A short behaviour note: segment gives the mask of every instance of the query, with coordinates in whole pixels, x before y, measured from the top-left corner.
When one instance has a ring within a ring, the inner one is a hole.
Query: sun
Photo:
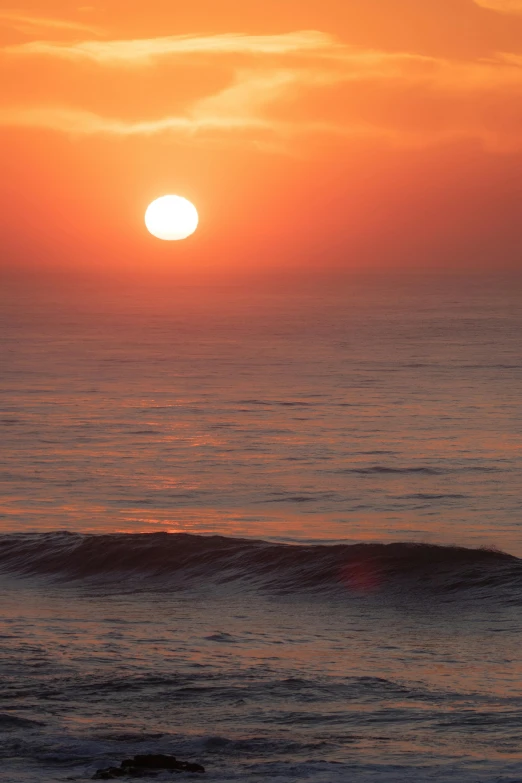
[[[145,214],[145,225],[151,234],[161,240],[182,240],[194,233],[198,225],[199,220],[198,213],[194,205],[185,198],[175,195],[165,195],[153,201],[148,207]]]

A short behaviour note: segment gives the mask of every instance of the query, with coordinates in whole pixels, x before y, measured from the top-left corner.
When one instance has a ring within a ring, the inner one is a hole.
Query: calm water
[[[0,753],[6,781],[85,780],[96,770],[139,752],[167,752],[205,763],[207,780],[356,781],[520,781],[522,777],[521,529],[522,321],[519,287],[498,282],[378,280],[299,290],[216,287],[28,292],[10,289],[2,293],[0,361],[1,503]],[[476,552],[483,545],[509,554]]]

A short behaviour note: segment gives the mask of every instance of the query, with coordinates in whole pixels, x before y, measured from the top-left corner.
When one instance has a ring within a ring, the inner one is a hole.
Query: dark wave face
[[[140,582],[145,586],[178,589],[204,585],[220,585],[238,583],[258,590],[348,594],[398,590],[419,591],[428,590],[447,594],[473,591],[518,603],[522,600],[522,560],[499,551],[412,543],[335,545],[293,545],[227,537],[164,533],[92,535],[59,532],[47,534],[16,534],[0,536],[0,569],[11,574],[47,576],[58,581],[96,580],[105,583]]]

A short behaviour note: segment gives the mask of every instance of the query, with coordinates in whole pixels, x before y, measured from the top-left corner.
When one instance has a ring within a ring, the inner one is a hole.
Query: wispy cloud
[[[423,146],[459,138],[472,138],[495,150],[522,149],[522,118],[512,108],[522,102],[522,59],[507,53],[488,60],[458,61],[422,55],[359,49],[343,45],[327,34],[308,31],[275,36],[226,35],[181,37],[141,41],[101,42],[94,60],[98,63],[128,62],[148,64],[150,56],[180,55],[184,70],[194,59],[212,72],[215,60],[207,55],[227,53],[249,55],[226,63],[231,78],[227,86],[196,100],[176,101],[177,111],[169,110],[171,82],[158,89],[166,91],[159,104],[167,109],[158,117],[125,118],[125,108],[116,106],[110,116],[78,106],[55,105],[50,97],[48,104],[7,106],[0,109],[0,125],[48,129],[71,134],[124,137],[172,134],[182,137],[238,140],[278,145],[303,135],[381,138],[398,145]],[[82,45],[51,45],[53,52],[82,51]],[[99,80],[104,71],[94,67],[92,77]]]
[[[0,125],[8,127],[17,127],[38,128],[59,131],[75,135],[92,135],[103,134],[115,136],[143,136],[171,132],[187,134],[216,130],[236,130],[270,128],[272,124],[258,119],[219,117],[212,118],[203,116],[199,118],[193,117],[173,116],[152,120],[132,122],[103,116],[96,113],[70,108],[48,106],[50,107],[13,107],[0,110]]]
[[[21,56],[45,56],[70,60],[87,60],[107,65],[143,65],[168,56],[208,54],[281,55],[332,50],[339,46],[331,36],[317,31],[301,31],[275,35],[259,35],[227,34],[204,36],[175,36],[146,39],[99,41],[87,41],[75,43],[63,43],[44,41],[37,41],[5,47],[3,52]]]
[[[508,14],[522,14],[522,0],[474,0],[475,3],[481,7],[501,13]]]
[[[0,125],[43,128],[81,135],[106,134],[120,136],[151,135],[165,133],[195,134],[210,131],[263,131],[274,132],[279,124],[281,130],[286,123],[278,123],[263,114],[264,107],[287,94],[289,87],[296,82],[296,75],[291,71],[276,71],[262,74],[248,71],[237,75],[235,83],[216,94],[194,102],[184,115],[174,115],[145,121],[131,121],[106,117],[96,113],[74,108],[49,106],[31,107],[20,106],[0,108]]]
[[[0,26],[9,27],[25,34],[31,35],[54,31],[100,35],[102,32],[99,28],[80,22],[69,20],[47,17],[42,17],[31,14],[18,11],[4,10],[0,10]]]
[[[522,78],[522,55],[518,54],[507,53],[503,53],[498,55],[499,59],[508,64],[517,68],[521,69],[520,74],[520,78]]]

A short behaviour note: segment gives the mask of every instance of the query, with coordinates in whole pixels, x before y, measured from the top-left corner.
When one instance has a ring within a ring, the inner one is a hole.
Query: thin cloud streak
[[[0,126],[36,129],[55,131],[75,136],[103,135],[116,138],[152,136],[167,133],[193,139],[199,136],[206,138],[209,133],[214,141],[231,131],[243,133],[256,147],[264,143],[268,150],[280,153],[288,153],[289,149],[284,143],[299,137],[308,136],[381,141],[397,147],[418,149],[465,140],[475,139],[491,152],[521,152],[522,142],[518,133],[508,138],[492,131],[465,126],[429,132],[417,132],[361,122],[350,122],[343,125],[324,122],[304,122],[297,126],[287,122],[241,117],[166,117],[155,120],[131,122],[105,117],[92,112],[58,107],[0,109]]]
[[[0,109],[0,125],[7,127],[21,127],[53,130],[76,135],[91,135],[104,134],[116,136],[145,136],[169,132],[194,133],[207,130],[242,130],[250,128],[270,128],[272,124],[256,119],[217,117],[213,118],[167,117],[155,120],[132,122],[105,117],[92,112],[61,107],[35,107],[31,108],[16,107]]]
[[[0,25],[8,27],[24,33],[30,35],[36,32],[43,32],[52,30],[66,32],[76,32],[89,33],[97,35],[101,35],[103,31],[94,26],[70,20],[36,16],[16,11],[4,10],[0,12]]]
[[[222,34],[207,36],[175,36],[146,39],[101,41],[87,41],[69,44],[45,41],[36,41],[4,47],[3,53],[21,56],[44,56],[77,61],[86,60],[98,63],[123,66],[148,64],[159,58],[178,55],[213,54],[281,55],[320,51],[332,50],[340,47],[333,38],[327,34],[316,31],[300,31],[277,35],[264,35]]]
[[[475,4],[483,8],[505,14],[517,14],[522,15],[522,0],[474,0]]]
[[[516,64],[509,54],[498,54],[495,59],[472,61],[454,61],[413,53],[363,49],[344,44],[328,34],[319,31],[307,30],[274,35],[221,34],[206,36],[192,36],[188,35],[147,39],[100,41],[88,41],[72,43],[37,41],[0,48],[4,54],[30,57],[43,55],[60,59],[92,61],[101,65],[146,66],[154,62],[157,58],[182,57],[189,60],[200,55],[246,55],[269,62],[270,57],[301,55],[304,59],[294,72],[306,73],[311,84],[341,82],[349,80],[404,80],[409,82],[430,84],[449,89],[479,89],[516,85],[522,82],[522,74],[507,66]],[[509,0],[521,4],[522,0]]]
[[[263,108],[276,100],[285,96],[291,86],[296,84],[296,74],[291,71],[275,71],[261,74],[256,71],[245,71],[237,74],[235,83],[216,94],[199,100],[192,104],[185,115],[171,116],[153,120],[131,121],[105,117],[96,113],[74,108],[46,106],[32,107],[5,107],[0,110],[0,126],[43,128],[81,135],[106,134],[121,136],[152,135],[166,132],[187,134],[191,135],[207,131],[231,131],[260,130],[272,133],[282,130],[289,123],[275,122],[272,118],[263,116]]]

